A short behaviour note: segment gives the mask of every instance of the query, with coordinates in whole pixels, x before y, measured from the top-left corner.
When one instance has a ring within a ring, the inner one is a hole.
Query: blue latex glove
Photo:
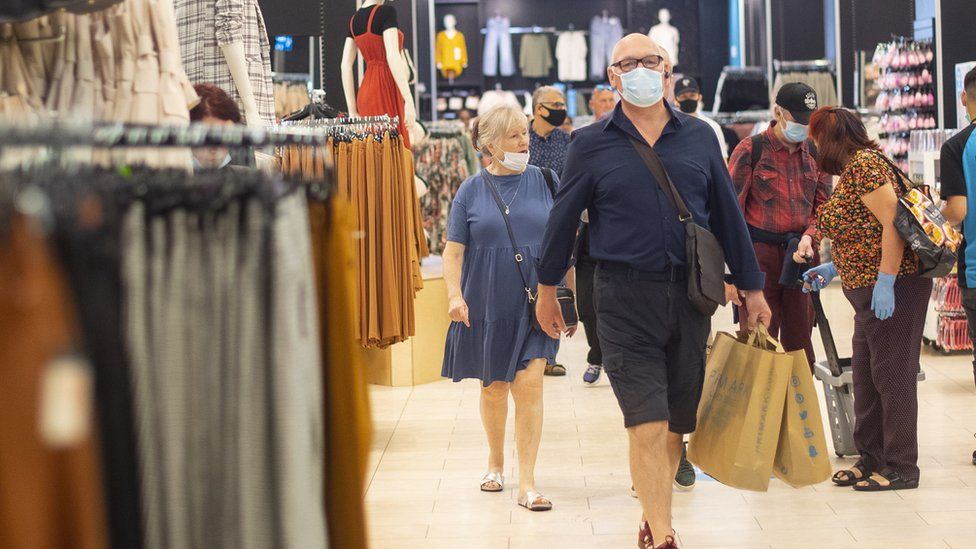
[[[803,292],[806,293],[820,291],[830,283],[838,274],[833,262],[822,264],[807,271],[803,275],[803,280],[810,284],[810,288],[804,287]]]
[[[879,273],[877,282],[873,290],[871,307],[875,314],[876,318],[883,321],[891,317],[895,309],[895,302],[894,287],[897,276],[883,273]]]

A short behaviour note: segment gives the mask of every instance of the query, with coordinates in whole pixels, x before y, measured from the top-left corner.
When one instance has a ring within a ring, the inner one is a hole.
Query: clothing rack
[[[750,75],[766,77],[766,68],[759,66],[724,66],[716,87],[716,99],[713,108],[711,117],[714,119],[721,111],[722,105],[722,101],[721,97],[724,90],[726,81],[728,77],[733,76],[731,77]]]
[[[424,123],[429,133],[430,137],[454,137],[460,135],[464,130],[463,123],[458,121],[433,121]]]
[[[533,34],[546,33],[553,34],[565,32],[580,32],[584,34],[589,34],[589,31],[585,30],[565,29],[558,29],[555,27],[549,26],[545,27],[537,26],[531,26],[529,27],[511,27],[509,30],[510,34]],[[486,35],[488,31],[487,27],[481,29],[481,34]]]
[[[74,146],[107,147],[252,147],[257,148],[286,145],[325,145],[330,136],[317,131],[315,127],[303,127],[297,124],[293,127],[250,128],[243,126],[217,126],[199,123],[179,126],[166,126],[108,123],[91,125],[54,124],[29,127],[17,126],[0,127],[0,146],[53,146],[57,147]],[[390,123],[389,117],[370,117],[366,119],[343,119],[345,124],[377,124]]]
[[[296,73],[274,72],[272,74],[272,80],[275,82],[290,82],[305,83],[311,85],[312,77],[310,73]]]
[[[817,59],[815,60],[804,60],[790,61],[774,60],[773,65],[776,72],[798,71],[799,72],[833,72],[833,62],[826,59]]]
[[[768,122],[774,119],[770,110],[758,110],[756,111],[743,111],[731,113],[722,112],[709,114],[710,118],[720,125],[726,125],[740,123],[753,123]]]
[[[386,115],[366,117],[323,119],[316,119],[310,118],[291,121],[283,121],[280,127],[289,128],[303,128],[313,132],[317,135],[328,137],[341,137],[353,135],[370,135],[379,136],[389,133],[395,136],[398,131],[399,117],[391,117]]]

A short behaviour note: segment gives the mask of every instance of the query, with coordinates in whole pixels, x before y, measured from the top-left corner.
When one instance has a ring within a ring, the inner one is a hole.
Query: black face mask
[[[680,110],[687,114],[691,114],[696,112],[699,105],[699,101],[695,99],[687,99],[678,102]]]
[[[546,107],[550,114],[540,117],[545,121],[555,127],[559,127],[562,126],[566,119],[568,114],[566,109],[550,109]]]

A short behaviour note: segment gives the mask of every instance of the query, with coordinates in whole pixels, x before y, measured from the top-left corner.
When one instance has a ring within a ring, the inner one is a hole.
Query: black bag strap
[[[554,174],[552,170],[548,168],[540,168],[550,193],[553,199],[556,197],[557,191],[554,179]]]
[[[758,164],[762,157],[764,137],[762,132],[751,137],[751,170],[754,172]]]
[[[870,149],[872,153],[883,160],[891,169],[895,176],[895,179],[899,182],[902,187],[903,193],[908,193],[914,186],[913,182],[911,186],[906,183],[911,181],[909,177],[881,151]]]
[[[628,136],[633,146],[640,156],[658,183],[664,193],[670,196],[678,211],[679,215],[679,220],[684,223],[693,222],[693,218],[680,194],[673,183],[656,152],[649,145],[634,138],[635,137]]]
[[[530,303],[535,303],[536,297],[531,290],[526,276],[523,271],[522,265],[524,261],[524,256],[518,251],[519,249],[511,223],[503,201],[491,176],[487,170],[483,170],[483,176],[504,220],[509,237],[515,253],[514,259],[527,296]],[[547,170],[543,170],[544,175]]]

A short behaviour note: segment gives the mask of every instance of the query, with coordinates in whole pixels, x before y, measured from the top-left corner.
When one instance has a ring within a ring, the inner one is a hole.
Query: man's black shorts
[[[595,282],[595,297],[604,366],[628,428],[650,422],[669,421],[670,432],[685,434],[694,432],[697,424],[697,410],[703,387],[706,348],[711,320],[695,310],[687,297],[687,282],[679,275],[641,272],[613,264],[602,264],[598,267]]]

